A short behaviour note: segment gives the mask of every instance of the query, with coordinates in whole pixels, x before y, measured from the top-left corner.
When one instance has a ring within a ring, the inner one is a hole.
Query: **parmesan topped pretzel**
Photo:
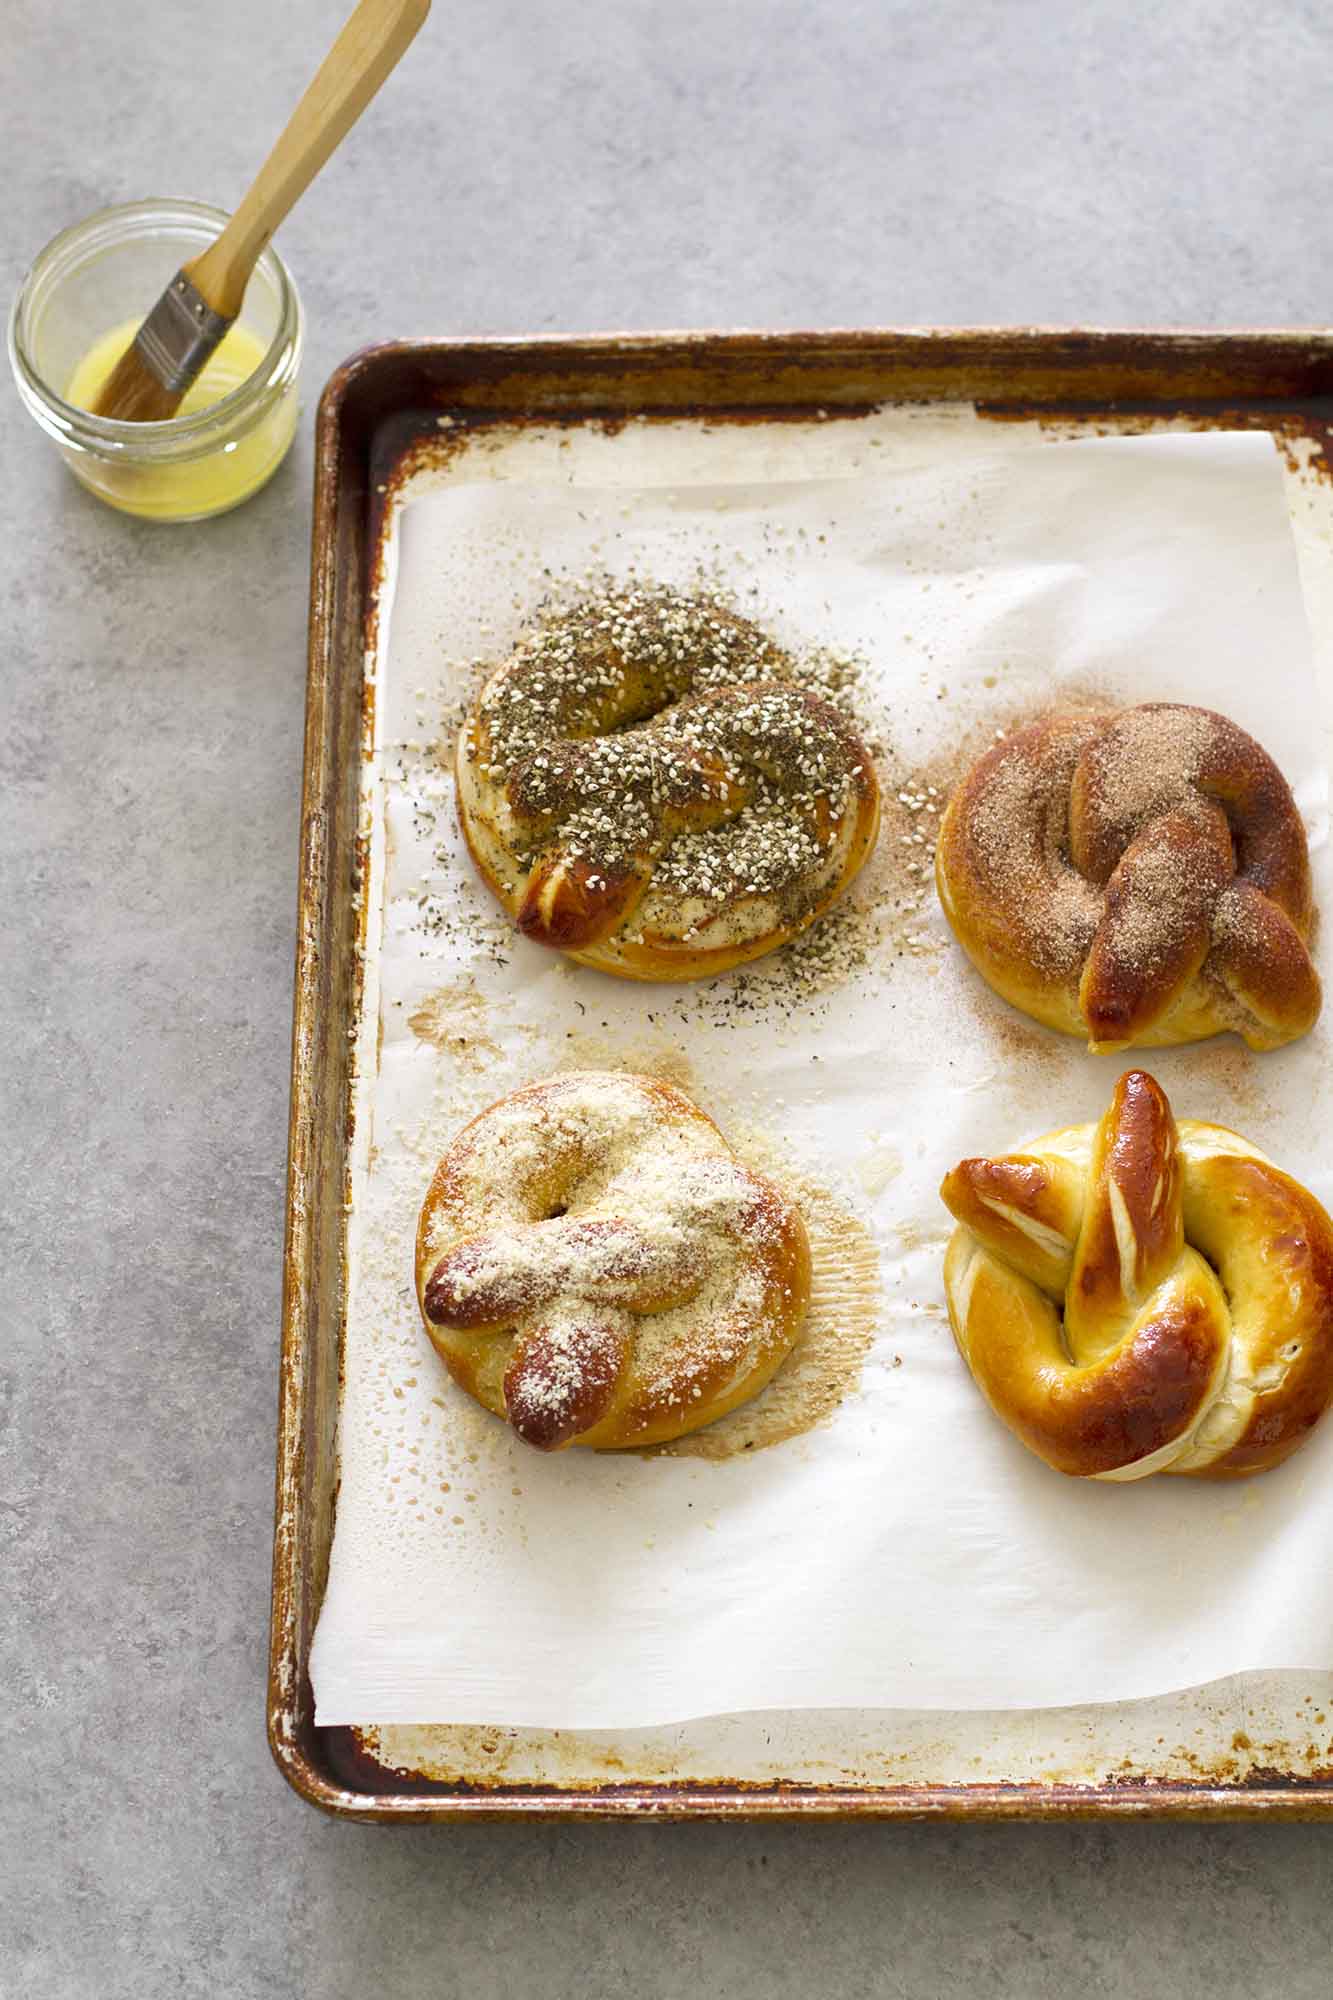
[[[620,1073],[576,1072],[520,1089],[474,1119],[447,1148],[421,1210],[416,1257],[418,1293],[427,1332],[457,1382],[531,1444],[547,1451],[571,1444],[618,1448],[668,1441],[707,1424],[758,1392],[776,1372],[802,1330],[810,1288],[809,1248],[800,1216],[776,1187],[741,1164],[711,1121],[678,1090],[656,1079]]]
[[[712,602],[662,589],[627,589],[547,616],[488,681],[461,730],[456,763],[461,824],[478,869],[525,935],[604,971],[645,981],[700,977],[766,954],[806,927],[840,895],[870,853],[878,827],[879,791],[869,753],[842,710],[793,681],[790,660],[752,624]]]

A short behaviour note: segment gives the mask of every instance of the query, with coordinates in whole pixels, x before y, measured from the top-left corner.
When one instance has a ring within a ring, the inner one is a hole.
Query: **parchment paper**
[[[702,566],[793,649],[833,644],[865,659],[862,709],[921,788],[959,746],[1064,693],[1205,701],[1255,731],[1292,779],[1316,848],[1316,893],[1329,902],[1321,714],[1276,452],[1266,437],[1217,435],[1086,442],[942,457],[904,445],[875,477],[688,489],[475,484],[410,495],[393,534],[380,629],[376,750],[365,783],[372,903],[352,1210],[337,1518],[328,1585],[311,1661],[319,1722],[472,1722],[566,1728],[626,1728],[754,1708],[1002,1708],[1132,1699],[1255,1668],[1327,1664],[1333,1595],[1322,1530],[1333,1495],[1333,1424],[1279,1472],[1241,1486],[1157,1478],[1127,1487],[1064,1480],[1028,1455],[988,1413],[955,1352],[944,1313],[939,1264],[949,1225],[935,1190],[954,1161],[1102,1111],[1120,1067],[1020,1018],[990,995],[953,945],[934,901],[873,928],[909,880],[886,846],[854,895],[874,947],[843,983],[802,996],[776,965],[735,991],[631,986],[585,971],[511,937],[461,849],[440,753],[479,660],[500,660],[551,584],[593,571],[693,582]],[[725,1130],[762,1139],[795,1174],[819,1182],[874,1239],[882,1290],[861,1375],[825,1423],[785,1443],[723,1459],[532,1453],[453,1388],[420,1328],[412,1285],[411,1234],[430,1171],[452,1132],[487,1101],[556,1067],[616,1064],[680,1073]],[[1324,1027],[1289,1051],[1254,1058],[1232,1039],[1146,1058],[1180,1112],[1235,1125],[1328,1200]],[[890,814],[885,843],[925,822]]]

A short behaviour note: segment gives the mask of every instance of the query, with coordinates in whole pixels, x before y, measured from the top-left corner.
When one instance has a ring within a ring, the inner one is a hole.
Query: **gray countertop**
[[[1,396],[3,641],[5,1311],[0,1516],[16,1603],[0,1634],[7,1727],[0,1993],[44,2000],[447,1993],[855,1995],[1328,1994],[1330,1828],[712,1827],[388,1831],[327,1823],[286,1789],[267,1756],[263,1713],[313,402],[329,367],[360,344],[391,335],[662,326],[1002,321],[1313,325],[1329,319],[1328,95],[1333,19],[1315,4],[1024,0],[830,0],[628,1],[440,0],[416,50],[281,236],[310,313],[306,406],[297,450],[270,489],[237,514],[201,528],[148,528],[104,511],[66,477],[10,394]],[[234,200],[339,23],[341,0],[233,0],[223,9],[149,1],[7,0],[0,101],[5,293],[50,234],[101,203],[163,191]]]

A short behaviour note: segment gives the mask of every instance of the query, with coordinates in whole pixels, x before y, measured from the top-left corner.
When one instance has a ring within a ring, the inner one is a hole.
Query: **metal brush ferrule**
[[[134,345],[142,360],[164,390],[171,394],[188,388],[226,333],[232,321],[212,309],[183,271],[177,273],[139,329]]]

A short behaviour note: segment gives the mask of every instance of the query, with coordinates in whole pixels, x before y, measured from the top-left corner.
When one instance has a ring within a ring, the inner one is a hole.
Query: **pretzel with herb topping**
[[[840,708],[792,679],[792,662],[752,624],[708,599],[643,587],[592,598],[546,617],[487,682],[462,728],[456,762],[460,816],[468,846],[483,877],[526,936],[604,971],[639,980],[689,979],[717,973],[771,951],[805,928],[840,896],[874,847],[880,796],[869,752]]]

